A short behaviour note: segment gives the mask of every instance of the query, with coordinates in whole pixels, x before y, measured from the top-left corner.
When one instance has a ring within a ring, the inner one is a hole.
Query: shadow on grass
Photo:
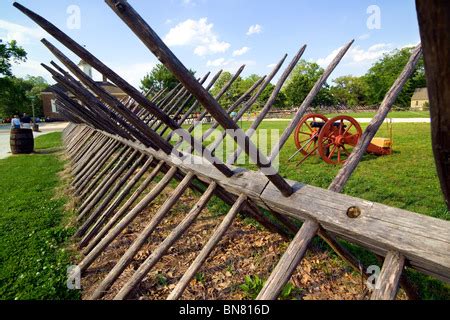
[[[59,153],[65,150],[64,149],[63,147],[59,147],[57,148],[41,149],[35,150],[33,154],[40,155],[47,155]]]

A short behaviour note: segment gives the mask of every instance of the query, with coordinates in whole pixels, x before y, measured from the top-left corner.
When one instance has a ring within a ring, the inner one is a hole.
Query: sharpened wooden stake
[[[142,154],[136,161],[135,157],[134,164],[127,170],[123,170],[123,172],[116,177],[118,178],[113,177],[115,184],[111,185],[97,203],[92,209],[93,210],[83,224],[78,230],[76,234],[77,237],[82,237],[88,230],[98,219],[114,197],[122,188],[127,181],[132,176],[146,156]],[[119,176],[123,174],[122,178]],[[130,163],[127,167],[132,163]]]
[[[402,73],[386,95],[377,113],[359,140],[357,145],[332,183],[328,189],[337,192],[342,192],[347,182],[350,178],[352,174],[356,169],[367,150],[368,147],[386,118],[388,114],[395,102],[398,96],[402,90],[406,82],[412,75],[422,54],[421,45],[418,45],[412,54]]]
[[[283,256],[267,281],[262,290],[258,295],[257,300],[276,300],[286,284],[304,256],[310,243],[318,232],[319,228],[319,224],[312,220],[307,220],[291,243]]]
[[[100,299],[102,295],[106,292],[132,261],[134,257],[146,242],[150,236],[168,214],[183,195],[195,177],[193,173],[188,173],[157,212],[152,218],[150,222],[147,226],[141,233],[131,246],[116,264],[99,286],[88,300],[93,300]]]
[[[81,272],[85,271],[95,260],[109,245],[146,207],[158,197],[161,192],[165,189],[177,172],[177,168],[171,168],[169,171],[152,191],[132,210],[113,228],[110,231],[99,243],[83,260],[78,266]]]
[[[160,110],[157,106],[145,97],[136,89],[84,48],[51,23],[42,17],[18,3],[14,1],[13,5],[45,30],[64,45],[101,73],[106,76],[133,99],[153,114],[172,129],[177,131],[180,134],[188,136],[189,134],[167,115]],[[208,149],[204,147],[202,143],[191,139],[196,151],[204,155],[205,159],[215,166],[221,173],[230,178],[234,174],[222,161],[214,157]],[[160,138],[158,135],[152,143],[157,141],[161,143],[161,147],[164,146],[164,142],[159,140]],[[140,132],[154,135],[149,130]],[[140,119],[132,124],[141,125]],[[198,82],[196,84],[203,88]]]
[[[376,280],[375,290],[374,290],[370,300],[395,300],[398,290],[400,282],[400,279],[404,269],[405,260],[404,256],[398,252],[394,252],[390,251],[387,255],[384,262],[382,270],[379,276]]]
[[[103,212],[95,224],[86,234],[83,238],[79,245],[79,248],[83,248],[85,246],[86,242],[90,240],[94,234],[96,234],[101,227],[105,222],[128,195],[132,189],[139,181],[143,176],[150,168],[155,158],[150,157],[146,162],[139,170],[136,174],[128,183],[124,188],[116,197],[112,202],[108,208]]]
[[[153,252],[150,257],[148,257],[136,272],[115,297],[114,300],[124,300],[132,290],[137,286],[153,267],[170,248],[187,230],[195,221],[206,205],[213,194],[217,184],[213,182],[202,197],[199,202],[190,212],[185,218],[172,232]]]
[[[251,140],[233,120],[213,97],[199,84],[188,70],[164,43],[160,38],[133,8],[127,1],[117,0],[105,0],[110,7],[129,27],[141,40],[148,48],[177,78],[196,98],[204,107],[221,125],[225,129],[235,130],[233,138],[257,165],[260,169],[264,169],[267,177],[280,191],[284,196],[289,197],[293,191],[289,184],[279,175],[265,155],[255,146]]]
[[[160,161],[151,173],[127,201],[119,210],[108,222],[94,238],[87,246],[89,240],[95,235],[93,234],[88,234],[82,241],[83,245],[87,245],[85,250],[82,252],[87,255],[91,251],[95,248],[95,247],[103,238],[113,227],[126,213],[131,207],[134,203],[143,193],[150,185],[156,177],[161,170],[165,163],[164,161]]]
[[[305,99],[294,117],[292,121],[286,129],[281,137],[279,142],[277,146],[273,147],[271,155],[269,158],[273,161],[277,156],[291,136],[295,129],[298,125],[301,120],[309,107],[312,103],[316,96],[320,91],[328,78],[350,48],[354,41],[352,40],[340,50],[336,57],[333,60],[323,74],[318,80]]]
[[[179,299],[190,282],[200,269],[214,249],[220,241],[227,231],[232,224],[235,218],[240,211],[247,200],[247,196],[241,195],[225,217],[220,225],[214,232],[207,243],[203,248],[195,260],[191,265],[167,299],[168,300],[175,300]]]
[[[100,172],[96,176],[95,174],[92,176],[93,180],[85,180],[81,185],[77,186],[77,190],[76,195],[78,195],[80,199],[84,199],[90,191],[91,192],[94,188],[98,188],[98,184],[105,176],[109,174],[110,171],[117,163],[123,157],[125,153],[129,152],[130,149],[127,147],[123,147],[120,151],[116,153],[108,164],[103,168],[99,168]]]
[[[138,154],[138,151],[134,151],[127,160],[122,163],[115,171],[113,175],[100,186],[102,186],[98,192],[94,194],[94,197],[90,200],[85,202],[85,205],[82,210],[77,219],[77,221],[82,221],[95,207],[108,192],[112,186],[116,183],[116,181],[127,169],[135,159]],[[82,233],[80,229],[81,234],[77,232],[76,236],[80,236]]]
[[[90,203],[94,200],[99,193],[107,187],[110,182],[111,184],[111,179],[121,168],[133,151],[131,148],[127,148],[127,151],[114,163],[109,171],[105,172],[105,176],[100,179],[98,185],[96,185],[94,191],[86,198],[82,204],[77,210],[81,213],[76,220],[81,221],[84,216],[86,207],[88,207]],[[87,191],[85,190],[82,195]]]

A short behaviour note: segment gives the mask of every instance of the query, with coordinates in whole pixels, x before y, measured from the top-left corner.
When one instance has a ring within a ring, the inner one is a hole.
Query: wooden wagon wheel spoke
[[[341,135],[344,128],[344,120],[341,120],[339,128],[339,135]]]
[[[332,159],[333,156],[336,151],[336,149],[338,149],[340,148],[336,145],[334,145],[334,146],[328,157],[330,159]]]
[[[353,123],[350,124],[350,125],[346,130],[343,135],[345,136],[346,135],[350,132],[350,129],[354,127]]]

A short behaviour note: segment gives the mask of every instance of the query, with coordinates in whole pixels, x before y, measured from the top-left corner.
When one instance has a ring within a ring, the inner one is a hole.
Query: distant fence
[[[316,107],[310,107],[307,112],[312,113],[321,113],[325,114],[336,113],[346,113],[369,112],[377,112],[379,106],[358,106],[354,107],[342,106],[320,106]],[[297,108],[293,108],[288,110],[274,110],[269,112],[268,119],[277,119],[292,118],[295,114],[297,112]]]

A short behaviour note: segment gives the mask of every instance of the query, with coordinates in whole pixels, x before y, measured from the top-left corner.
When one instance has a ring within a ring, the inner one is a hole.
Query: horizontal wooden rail
[[[106,135],[134,149],[163,161],[169,165],[177,166],[181,172],[187,173],[192,172],[201,180],[207,183],[215,182],[230,193],[237,196],[245,194],[257,204],[262,207],[292,218],[304,221],[311,219],[317,221],[322,228],[334,235],[370,250],[377,254],[384,256],[394,248],[403,255],[410,266],[422,272],[450,283],[450,222],[360,199],[292,181],[288,181],[294,191],[293,195],[287,199],[262,173],[238,169],[234,169],[240,172],[231,178],[225,178],[212,166],[208,163],[199,164],[198,160],[182,164],[174,157],[111,134],[102,132]],[[348,210],[358,208],[362,214],[356,218],[348,217]]]

